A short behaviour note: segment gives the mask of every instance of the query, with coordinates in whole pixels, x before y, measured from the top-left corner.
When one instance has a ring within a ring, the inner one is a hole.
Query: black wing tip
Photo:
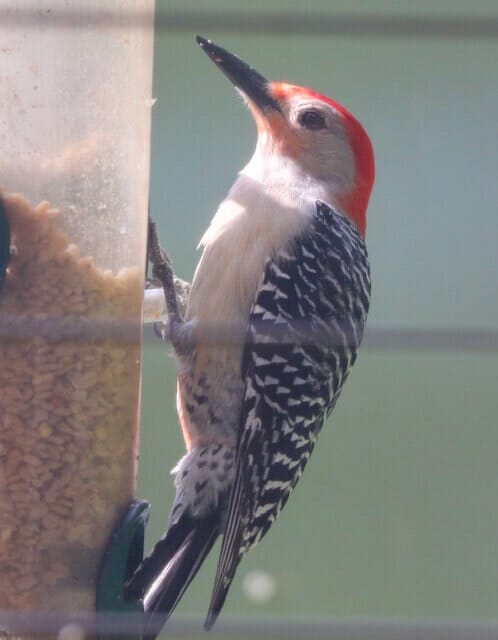
[[[204,630],[208,632],[211,631],[219,615],[219,611],[214,611],[210,610],[207,615],[203,626]]]
[[[204,624],[204,629],[207,631],[211,630],[219,616],[220,613],[224,605],[238,565],[242,556],[237,556],[237,558],[232,560],[229,567],[224,568],[221,572],[218,570],[209,608]]]

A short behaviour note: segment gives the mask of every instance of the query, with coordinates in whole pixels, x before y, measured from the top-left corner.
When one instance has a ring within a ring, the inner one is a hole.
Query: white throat
[[[240,172],[240,176],[244,176],[259,184],[262,191],[284,207],[301,208],[318,200],[330,201],[332,196],[330,186],[324,182],[313,177],[300,166],[293,158],[276,153],[266,153],[263,147],[258,144],[254,154],[249,162]],[[236,181],[234,188],[238,185]]]

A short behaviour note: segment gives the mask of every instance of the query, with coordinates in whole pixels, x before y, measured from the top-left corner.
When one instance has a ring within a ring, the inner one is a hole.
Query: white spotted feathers
[[[322,202],[317,202],[315,215],[310,226],[284,254],[275,254],[266,264],[263,282],[259,289],[249,318],[247,343],[244,351],[243,372],[245,387],[241,416],[234,485],[228,507],[227,521],[212,603],[214,610],[221,606],[241,556],[266,533],[275,520],[302,474],[326,417],[334,406],[355,359],[362,336],[369,306],[370,288],[369,262],[363,238],[348,219]]]

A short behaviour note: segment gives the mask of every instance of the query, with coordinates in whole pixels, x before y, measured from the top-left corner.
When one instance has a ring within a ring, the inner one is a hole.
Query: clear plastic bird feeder
[[[153,38],[153,0],[109,0],[104,3],[86,0],[0,0],[0,196],[11,233],[11,257],[0,297],[0,610],[93,610],[97,575],[109,535],[135,495],[141,365],[141,319],[146,244]]]

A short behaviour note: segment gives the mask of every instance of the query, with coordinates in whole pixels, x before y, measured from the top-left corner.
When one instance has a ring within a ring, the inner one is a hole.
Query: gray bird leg
[[[161,333],[162,337],[165,341],[170,341],[178,355],[186,356],[191,354],[195,346],[194,324],[183,321],[182,313],[185,309],[186,301],[188,296],[189,284],[175,277],[171,261],[167,253],[161,248],[157,234],[156,223],[149,216],[148,227],[148,259],[152,265],[152,277],[159,282],[163,289],[168,313],[168,322],[164,327]]]

